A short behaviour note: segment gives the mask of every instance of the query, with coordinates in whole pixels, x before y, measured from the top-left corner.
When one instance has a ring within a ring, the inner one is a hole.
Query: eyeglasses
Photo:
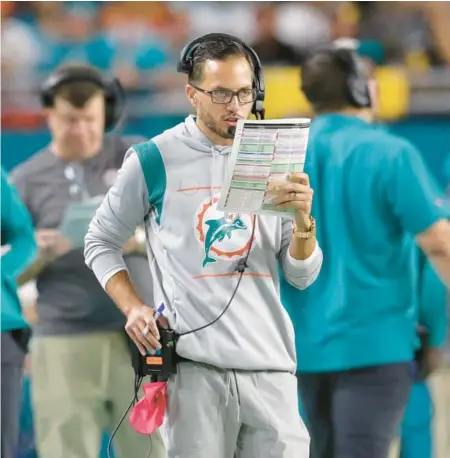
[[[222,104],[229,104],[236,95],[238,100],[241,104],[246,104],[254,102],[256,98],[256,90],[253,88],[244,88],[237,91],[227,90],[229,89],[223,89],[207,90],[191,85],[195,89],[201,92],[210,96],[213,103]]]

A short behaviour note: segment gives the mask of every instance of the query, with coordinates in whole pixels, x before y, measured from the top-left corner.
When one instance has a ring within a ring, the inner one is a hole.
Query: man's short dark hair
[[[99,93],[104,93],[103,87],[91,81],[75,81],[62,84],[54,89],[54,98],[62,98],[76,108],[83,108],[93,97]],[[87,66],[75,64],[69,64],[64,66],[60,67],[59,71],[69,71],[72,69],[77,70],[85,68]]]
[[[320,113],[330,111],[337,111],[350,106],[347,82],[350,70],[345,68],[338,58],[331,53],[322,52],[317,54],[306,60],[301,70],[302,89],[307,97],[316,113]]]
[[[192,70],[188,75],[188,81],[192,84],[197,84],[201,82],[203,78],[204,65],[207,60],[214,60],[223,61],[231,57],[242,57],[246,58],[253,71],[253,62],[241,44],[226,38],[216,39],[200,43],[194,52]]]

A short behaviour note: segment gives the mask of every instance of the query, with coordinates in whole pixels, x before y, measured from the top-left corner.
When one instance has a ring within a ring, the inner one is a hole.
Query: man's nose
[[[236,94],[234,94],[227,106],[230,111],[234,111],[238,109],[239,109],[240,105],[238,97]]]
[[[84,135],[86,134],[88,129],[87,128],[86,123],[82,122],[84,121],[80,121],[75,123],[72,125],[72,134],[77,135]]]

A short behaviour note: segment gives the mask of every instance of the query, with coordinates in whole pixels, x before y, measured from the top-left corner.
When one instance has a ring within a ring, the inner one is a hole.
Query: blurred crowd
[[[128,88],[149,84],[174,84],[167,74],[175,69],[174,65],[181,49],[188,39],[209,32],[226,32],[237,35],[253,45],[265,65],[297,65],[311,48],[338,38],[356,38],[361,40],[377,63],[404,64],[417,69],[450,65],[450,5],[446,2],[155,2],[63,1],[65,2],[2,2],[1,27],[2,51],[1,68],[3,93],[32,91],[44,75],[58,66],[69,61],[84,61],[101,69],[115,72]],[[27,102],[26,96],[9,102],[9,106]],[[165,78],[157,77],[162,72]]]

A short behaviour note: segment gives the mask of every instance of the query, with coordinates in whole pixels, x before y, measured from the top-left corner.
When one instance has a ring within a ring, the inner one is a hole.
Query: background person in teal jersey
[[[34,238],[34,232],[30,217],[13,186],[8,183],[5,171],[1,169],[1,247],[2,251],[1,262],[1,383],[1,421],[2,427],[0,455],[4,458],[13,458],[15,454],[19,431],[19,423],[21,384],[23,365],[29,337],[28,325],[23,317],[17,291],[16,279],[28,265],[32,262],[37,250]]]
[[[436,404],[440,401],[433,398],[428,382],[428,377],[434,370],[441,357],[441,347],[445,341],[447,323],[446,308],[446,289],[433,268],[418,248],[413,249],[413,265],[417,275],[417,287],[416,291],[418,310],[418,321],[427,331],[426,344],[417,352],[421,360],[417,361],[416,372],[416,380],[412,386],[407,406],[401,425],[399,436],[399,441],[392,449],[390,458],[439,458],[445,455],[436,455],[433,437],[433,424],[435,410],[440,407]],[[301,397],[299,395],[299,410],[302,417],[307,421]]]
[[[450,285],[450,227],[446,219],[440,192],[416,150],[410,143],[372,125],[376,103],[374,85],[356,53],[350,50],[330,49],[319,51],[308,59],[302,69],[302,89],[318,115],[312,124],[306,166],[316,193],[313,211],[318,227],[318,237],[324,253],[323,268],[315,284],[306,291],[295,291],[286,284],[282,285],[282,300],[292,315],[295,328],[299,386],[311,436],[311,458],[387,458],[390,444],[399,429],[413,379],[412,365],[417,341],[413,285],[414,279],[410,260],[411,248],[405,244],[412,235],[446,283]]]
[[[416,292],[418,312],[418,322],[423,326],[427,333],[417,354],[416,379],[412,387],[409,399],[401,425],[400,440],[400,451],[399,455],[395,449],[392,458],[439,458],[434,452],[433,435],[433,425],[435,406],[439,403],[439,399],[432,399],[428,381],[430,375],[437,367],[442,357],[442,347],[445,341],[447,320],[446,313],[446,289],[433,268],[419,249],[415,248],[413,255],[413,264],[417,277],[417,287]]]
[[[433,416],[432,420],[433,432],[433,449],[434,453],[433,458],[443,458],[450,457],[450,300],[449,291],[447,290],[444,298],[442,293],[438,297],[444,299],[445,303],[447,318],[438,324],[446,327],[446,338],[443,347],[443,362],[436,371],[433,372],[427,380],[433,399]],[[439,285],[436,278],[431,270],[430,274],[431,281],[426,282],[428,285],[429,297],[432,297],[432,293],[439,290]],[[447,181],[447,199],[450,199],[450,155],[448,155],[446,167]]]

